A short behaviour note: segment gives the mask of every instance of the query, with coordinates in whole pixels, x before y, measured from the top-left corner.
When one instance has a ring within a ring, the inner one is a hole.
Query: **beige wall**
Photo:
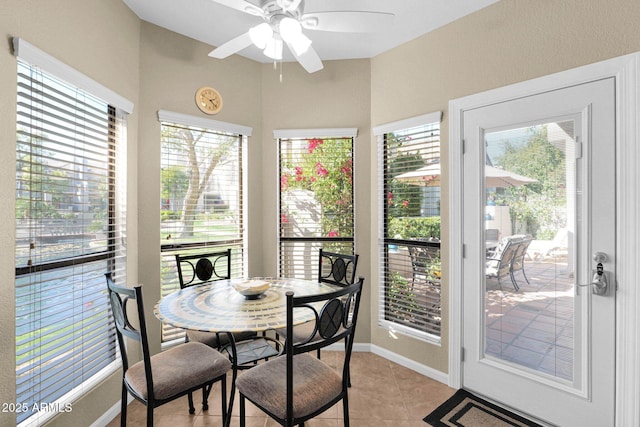
[[[49,0],[45,1],[3,0],[0,10],[0,25],[4,38],[0,54],[0,139],[2,146],[0,153],[0,198],[3,208],[0,224],[0,241],[3,255],[0,259],[0,323],[2,332],[0,340],[0,402],[6,403],[15,402],[15,337],[12,332],[15,328],[14,259],[15,223],[12,211],[15,200],[15,141],[16,61],[11,48],[11,37],[20,37],[137,104],[139,90],[138,86],[139,20],[122,2],[106,0]],[[120,383],[117,372],[107,381],[74,404],[72,413],[57,417],[52,425],[64,426],[89,424],[112,406],[118,400]],[[135,280],[137,273],[137,242],[135,230],[137,205],[136,181],[137,137],[137,115],[135,109],[129,121],[129,190],[128,195],[130,229],[128,266],[130,277]],[[15,425],[14,414],[0,412],[0,425]]]
[[[347,61],[324,61],[324,70],[310,75],[296,64],[284,64],[282,84],[279,80],[279,73],[274,71],[271,64],[263,65],[262,92],[262,113],[263,121],[262,150],[263,160],[262,175],[253,175],[252,179],[262,181],[262,228],[260,232],[263,240],[262,249],[263,268],[262,274],[275,275],[278,255],[277,246],[277,201],[279,181],[277,163],[277,144],[273,137],[273,129],[297,129],[358,127],[358,133],[354,149],[355,153],[354,176],[356,223],[356,249],[358,253],[366,254],[373,243],[370,233],[370,218],[368,211],[371,202],[369,189],[370,185],[371,164],[366,160],[371,156],[370,93],[370,60],[351,60]],[[356,341],[369,343],[370,296],[377,287],[370,280],[371,259],[366,255],[359,259],[358,274],[365,277],[365,290],[361,304],[360,321],[356,333]]]
[[[366,290],[357,341],[373,344],[443,372],[448,372],[447,311],[448,290],[444,276],[443,346],[439,347],[399,335],[395,340],[377,325],[378,282],[377,249],[377,199],[376,142],[370,131],[373,126],[439,110],[445,113],[442,125],[443,186],[447,186],[446,169],[448,146],[448,100],[458,97],[640,50],[637,25],[640,20],[640,4],[635,0],[600,1],[596,0],[542,0],[531,2],[506,0],[370,60],[327,61],[323,71],[308,76],[297,64],[284,64],[282,84],[270,64],[259,64],[235,55],[222,61],[208,58],[209,46],[140,21],[118,0],[4,0],[0,12],[0,25],[6,37],[0,54],[0,134],[4,150],[0,151],[0,161],[6,165],[15,165],[15,61],[10,49],[9,37],[18,35],[136,103],[129,124],[130,159],[129,190],[129,281],[145,283],[145,297],[152,302],[159,298],[159,125],[156,111],[163,109],[200,116],[192,98],[197,87],[207,84],[217,88],[224,99],[224,108],[214,119],[253,127],[248,153],[250,216],[248,222],[251,275],[275,274],[276,248],[277,147],[273,137],[273,129],[341,127],[357,127],[355,176],[357,227],[357,251],[362,255],[359,273],[366,277]],[[15,338],[6,332],[15,330],[12,256],[0,257],[1,280],[0,313],[2,357],[0,363],[0,396],[2,403],[15,401],[14,361]],[[119,384],[113,378],[75,404],[73,413],[56,418],[52,425],[88,425],[119,399]],[[4,254],[13,254],[15,225],[10,208],[0,222],[0,240]],[[14,167],[0,168],[0,200],[10,207],[14,199]],[[153,322],[152,345],[159,350],[159,323]],[[447,192],[442,195],[444,233],[447,227]],[[12,425],[12,415],[0,413],[0,425]],[[448,260],[446,240],[443,250],[445,272]],[[149,318],[153,304],[147,304]]]
[[[601,1],[597,0],[525,1],[503,0],[487,8],[372,59],[371,114],[373,126],[439,110],[444,112],[441,136],[442,143],[443,189],[449,184],[446,175],[448,160],[448,134],[449,118],[447,109],[449,100],[622,55],[640,50],[638,27],[640,20],[640,3],[634,0]],[[438,347],[402,337],[396,340],[376,326],[377,320],[372,317],[372,343],[444,372],[448,372],[448,309],[447,274],[443,278],[443,346]],[[447,193],[443,191],[442,204],[443,236],[447,235],[448,224]],[[443,243],[443,269],[445,273],[448,263],[448,245],[446,239]],[[377,272],[372,270],[369,276],[374,283],[378,280]],[[375,173],[370,178],[375,183]],[[373,248],[370,259],[374,259]]]
[[[160,148],[160,123],[158,119],[158,110],[165,110],[252,127],[255,137],[250,138],[248,153],[248,170],[259,177],[262,167],[260,150],[261,118],[260,65],[236,55],[224,61],[210,59],[206,54],[213,48],[148,23],[142,23],[140,56],[139,151],[138,173],[139,181],[139,204],[145,208],[139,210],[139,282],[143,284],[145,299],[154,303],[160,299]],[[223,99],[223,109],[214,116],[206,116],[196,107],[194,96],[197,89],[204,85],[216,88]],[[160,350],[160,322],[148,322],[151,344],[155,351]],[[260,197],[260,180],[250,180],[248,189],[249,197]],[[259,231],[260,217],[257,212],[250,215],[248,227]],[[260,245],[259,233],[252,233],[249,238],[249,245]],[[153,318],[153,304],[149,303],[145,306],[147,318]]]

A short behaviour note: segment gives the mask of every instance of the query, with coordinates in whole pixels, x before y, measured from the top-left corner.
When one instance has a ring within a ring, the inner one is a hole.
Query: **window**
[[[379,127],[373,130],[379,138],[379,170],[383,172],[379,186],[381,204],[380,209],[380,241],[379,245],[383,283],[380,289],[379,321],[380,326],[439,343],[441,329],[440,276],[440,131],[439,126],[440,112]]]
[[[55,408],[65,408],[86,389],[114,370],[117,356],[114,326],[106,291],[105,272],[112,272],[118,281],[126,282],[125,170],[124,111],[22,59],[35,51],[42,58],[44,54],[27,44],[21,44],[17,72],[16,193],[15,307],[16,315],[16,401],[23,405],[17,413],[17,423],[40,424],[54,413],[38,410],[45,405]],[[52,59],[53,70],[66,69]],[[72,81],[77,74],[66,72]]]
[[[276,135],[279,139],[280,185],[280,203],[279,242],[280,250],[279,271],[281,276],[305,279],[317,279],[318,257],[319,249],[347,254],[354,254],[353,143],[355,129],[337,129],[336,130],[298,131],[276,131]],[[315,137],[310,135],[330,135],[322,137]]]
[[[211,120],[205,120],[163,111],[161,115],[161,234],[161,275],[163,296],[179,288],[175,254],[194,254],[204,251],[232,249],[232,276],[244,276],[244,257],[242,169],[244,136],[240,133],[250,134],[250,129],[239,127]],[[163,324],[162,341],[167,342],[184,336],[185,331]]]

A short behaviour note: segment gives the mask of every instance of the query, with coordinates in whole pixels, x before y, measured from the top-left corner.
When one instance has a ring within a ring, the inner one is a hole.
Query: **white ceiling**
[[[305,34],[312,40],[314,48],[322,60],[370,58],[422,35],[496,2],[498,0],[306,0],[305,12],[356,10],[374,11],[392,13],[395,17],[392,25],[376,33],[344,33],[304,30]],[[261,18],[224,6],[212,0],[122,0],[140,19],[210,45],[214,48],[245,32],[251,27],[262,22]],[[243,56],[261,62],[271,62],[258,48],[251,46],[238,53]],[[293,60],[290,54],[283,59],[288,62]]]

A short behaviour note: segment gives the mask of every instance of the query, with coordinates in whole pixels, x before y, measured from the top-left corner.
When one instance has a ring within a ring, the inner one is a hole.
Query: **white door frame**
[[[616,394],[615,425],[619,427],[640,425],[640,409],[637,404],[640,399],[640,267],[637,256],[640,245],[640,218],[637,211],[640,201],[640,127],[637,122],[640,111],[640,52],[531,80],[449,101],[450,124],[449,133],[449,248],[449,385],[454,388],[460,388],[462,384],[462,265],[463,251],[462,228],[462,211],[464,204],[462,197],[462,162],[463,146],[462,135],[464,111],[510,100],[614,76],[616,83],[616,177],[617,269],[618,289],[616,298]]]

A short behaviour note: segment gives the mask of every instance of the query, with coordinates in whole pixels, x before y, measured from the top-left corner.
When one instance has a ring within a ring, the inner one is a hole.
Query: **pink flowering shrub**
[[[348,236],[353,234],[353,181],[352,142],[350,138],[342,139],[315,139],[308,139],[306,150],[292,157],[298,160],[288,165],[283,165],[281,180],[281,189],[283,193],[296,189],[305,189],[313,192],[315,198],[321,206],[321,223],[322,235],[328,237]]]

